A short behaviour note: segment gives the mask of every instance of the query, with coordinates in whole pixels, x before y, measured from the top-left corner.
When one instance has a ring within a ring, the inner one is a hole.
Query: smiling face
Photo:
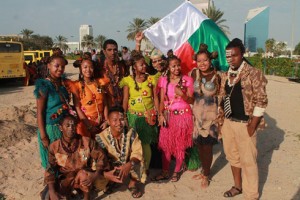
[[[91,60],[83,60],[80,67],[81,71],[82,74],[84,78],[89,79],[91,79],[93,77],[94,69],[93,64]]]
[[[243,56],[241,52],[240,48],[236,47],[234,47],[226,49],[226,59],[229,65],[232,69],[238,69],[242,63],[243,61]]]
[[[173,59],[169,61],[169,69],[171,74],[175,76],[179,76],[181,73],[181,68],[180,61],[177,59]]]
[[[206,72],[209,71],[209,70],[211,66],[211,61],[207,54],[206,53],[202,53],[197,55],[197,61],[196,59],[197,64],[197,68],[201,70],[202,72]]]
[[[137,70],[135,71],[141,74],[145,74],[146,72],[146,68],[147,66],[144,58],[140,58],[142,59],[137,60],[134,65],[134,69]]]
[[[56,79],[61,77],[65,70],[65,67],[66,63],[64,59],[59,57],[55,58],[51,61],[51,62],[47,64],[48,70],[49,68],[49,73],[52,78]]]
[[[163,69],[163,59],[161,57],[157,57],[157,58],[152,59],[152,65],[157,71],[161,72]]]
[[[111,113],[110,113],[108,117],[108,124],[110,125],[111,131],[112,133],[117,134],[121,134],[123,131],[125,123],[124,120],[124,114],[120,112],[116,111]]]
[[[74,118],[66,116],[68,117],[65,117],[61,125],[59,125],[60,130],[62,131],[63,137],[66,141],[68,141],[75,137],[76,133],[76,123]]]

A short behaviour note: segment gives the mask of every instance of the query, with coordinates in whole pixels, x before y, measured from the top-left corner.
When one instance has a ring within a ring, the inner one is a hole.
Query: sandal
[[[203,176],[205,175],[202,176],[201,187],[202,189],[206,189],[209,185],[210,181],[208,177],[209,176]]]
[[[180,177],[180,172],[174,172],[171,178],[171,182],[175,182],[179,181]]]
[[[133,186],[134,187],[128,187],[129,192],[130,191],[133,198],[138,198],[142,197],[143,194],[142,193],[137,187]]]
[[[162,171],[161,174],[158,175],[152,178],[151,181],[155,182],[164,181],[162,180],[167,180],[171,177],[169,177],[169,173],[166,171]]]
[[[231,186],[233,187],[229,190],[225,192],[223,196],[227,198],[229,197],[233,197],[237,195],[242,194],[242,189],[240,189],[234,186]]]

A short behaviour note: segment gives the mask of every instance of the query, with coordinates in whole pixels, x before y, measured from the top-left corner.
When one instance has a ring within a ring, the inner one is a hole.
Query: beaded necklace
[[[234,70],[231,68],[230,67],[227,73],[227,83],[229,87],[231,87],[237,83],[240,77],[238,76],[240,76],[240,72],[241,72],[243,68],[245,63],[244,64],[244,60],[241,65],[238,69],[239,70]],[[235,77],[232,81],[231,83],[230,79],[230,75],[233,74],[235,75]]]
[[[126,161],[126,142],[127,138],[126,137],[124,132],[121,137],[122,141],[121,142],[122,146],[120,148],[120,153],[118,152],[118,148],[116,146],[116,141],[115,141],[116,139],[112,136],[110,126],[108,129],[109,136],[108,134],[108,139],[111,145],[116,151],[117,157],[119,158],[120,162],[124,164]]]

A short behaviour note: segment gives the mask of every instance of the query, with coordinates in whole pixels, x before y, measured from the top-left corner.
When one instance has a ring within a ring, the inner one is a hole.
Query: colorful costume
[[[131,176],[135,179],[143,183],[145,182],[146,178],[146,172],[145,174],[143,155],[142,146],[137,133],[132,129],[126,130],[125,128],[118,145],[115,145],[119,142],[111,135],[110,128],[106,128],[102,133],[96,135],[96,140],[100,145],[107,153],[109,162],[112,167],[125,164],[131,160],[131,158],[136,158],[141,162],[134,166],[133,170],[130,171]]]
[[[152,117],[156,117],[153,96],[153,88],[156,88],[157,81],[154,77],[149,75],[147,79],[142,83],[135,82],[132,76],[128,76],[123,78],[120,83],[120,87],[122,88],[126,85],[129,89],[128,111],[127,113],[129,126],[135,128],[135,129],[139,135],[139,138],[142,142],[146,165],[147,170],[150,163],[151,157],[151,149],[149,144],[157,142],[157,135],[158,133],[156,124],[150,125],[146,122],[145,118],[145,114],[147,110],[152,110]],[[136,83],[140,90],[136,90]]]
[[[49,150],[49,167],[46,169],[44,182],[47,184],[52,183],[56,183],[59,188],[59,193],[63,195],[69,194],[74,188],[78,188],[85,192],[89,192],[91,187],[84,186],[81,184],[80,175],[82,173],[93,172],[97,170],[101,173],[105,171],[109,170],[109,165],[106,157],[103,151],[94,140],[87,138],[83,140],[81,136],[78,135],[74,143],[75,152],[69,152],[62,140],[63,139],[57,140],[50,145]]]
[[[162,77],[159,79],[158,86],[159,88],[163,88],[166,92],[164,101],[165,111],[166,126],[161,127],[160,132],[159,138],[159,142],[158,146],[163,152],[163,170],[169,170],[169,164],[172,154],[176,159],[176,163],[175,172],[178,172],[185,157],[185,151],[187,148],[192,146],[192,138],[193,126],[192,111],[190,105],[186,102],[180,97],[175,94],[175,87],[178,85],[173,83],[168,83],[167,77]],[[187,87],[190,92],[193,93],[193,79],[190,77],[184,75],[181,82],[184,87]]]
[[[63,116],[68,113],[68,106],[66,102],[69,101],[69,94],[65,86],[63,85],[57,89],[54,85],[50,80],[46,79],[38,79],[35,83],[35,87],[34,94],[37,99],[41,97],[41,95],[46,96],[47,100],[45,108],[45,112],[44,121],[46,134],[50,141],[50,144],[61,137],[61,131],[59,130],[58,123]],[[46,168],[48,163],[48,150],[44,147],[42,143],[40,134],[40,130],[38,130],[38,141],[42,166],[44,168]]]
[[[259,193],[258,188],[259,182],[257,160],[257,151],[256,144],[257,138],[256,131],[250,138],[248,131],[248,124],[253,116],[262,117],[267,105],[268,101],[266,91],[267,80],[261,71],[251,66],[244,61],[239,68],[240,72],[236,77],[238,81],[232,85],[228,83],[230,73],[226,73],[222,74],[221,78],[220,97],[223,98],[227,95],[231,95],[229,101],[232,112],[225,119],[224,106],[221,105],[219,115],[222,136],[225,155],[231,166],[241,168],[242,172],[242,182],[244,198],[247,199],[259,199]],[[265,126],[263,118],[262,118],[260,124],[261,127]]]
[[[217,109],[218,103],[217,98],[217,94],[219,90],[220,81],[220,77],[216,71],[212,71],[213,73],[206,75],[208,76],[204,76],[195,68],[192,73],[195,72],[196,76],[194,83],[194,99],[195,99],[193,107],[194,123],[194,131],[193,135],[196,143],[203,144],[217,144],[217,135],[218,131],[217,120]],[[212,85],[210,89],[210,85]]]
[[[118,106],[122,106],[123,96],[123,92],[121,88],[120,89],[119,84],[122,78],[124,77],[125,73],[125,69],[126,67],[124,63],[122,62],[117,62],[116,66],[117,66],[115,74],[110,71],[108,66],[106,66],[106,62],[104,62],[103,68],[105,72],[104,77],[105,77],[109,79],[109,90],[108,101],[109,107]]]
[[[107,90],[109,80],[106,78],[102,78],[100,79],[96,79],[90,84],[86,84],[85,82],[77,81],[73,82],[72,87],[71,85],[72,91],[72,92],[80,101],[81,106],[80,104],[81,109],[88,119],[90,124],[94,126],[99,126],[105,121],[104,114],[105,99],[107,95]],[[88,131],[86,126],[81,122],[82,123],[79,123],[77,127],[77,131],[80,135],[94,138],[94,135],[93,135]]]

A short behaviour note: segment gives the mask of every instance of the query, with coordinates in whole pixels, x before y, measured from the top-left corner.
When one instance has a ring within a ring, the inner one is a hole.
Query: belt
[[[227,118],[231,121],[235,122],[244,123],[248,123],[248,120],[242,120],[231,117]]]
[[[168,112],[173,114],[176,115],[181,115],[185,113],[191,113],[191,109],[187,108],[185,109],[179,109],[171,110],[167,110]]]

